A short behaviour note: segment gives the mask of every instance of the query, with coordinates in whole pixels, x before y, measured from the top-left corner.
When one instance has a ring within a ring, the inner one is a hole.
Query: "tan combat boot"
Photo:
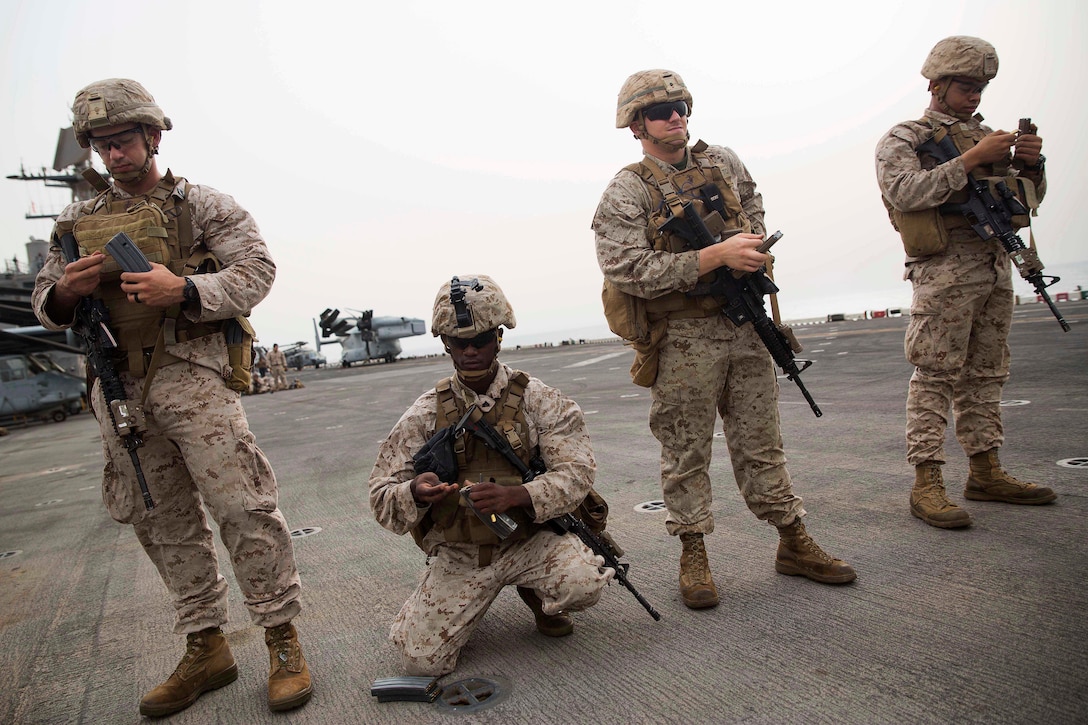
[[[709,608],[718,605],[719,597],[710,571],[702,533],[697,533],[680,534],[682,546],[679,581],[680,592],[685,605],[693,609]]]
[[[296,708],[306,703],[311,697],[312,687],[310,674],[299,644],[295,627],[290,622],[282,625],[266,629],[265,638],[270,653],[269,700],[270,709],[274,711],[282,711]]]
[[[563,611],[553,615],[546,615],[542,609],[542,601],[533,589],[527,587],[517,586],[517,591],[522,600],[527,604],[533,613],[538,631],[543,634],[550,637],[562,637],[572,633],[574,626],[571,617]]]
[[[910,510],[913,515],[938,528],[957,528],[970,526],[972,522],[968,512],[954,504],[947,497],[939,464],[927,463],[916,467],[916,479],[910,497]]]
[[[851,566],[842,560],[833,558],[821,549],[809,536],[800,518],[796,518],[794,522],[787,526],[779,528],[780,539],[775,562],[775,571],[789,575],[800,575],[821,583],[836,584],[848,583],[856,579],[856,572]]]
[[[160,717],[180,711],[188,707],[205,692],[222,687],[236,680],[238,675],[237,666],[221,629],[216,627],[187,635],[186,652],[172,675],[145,695],[140,703],[140,714],[150,717]]]
[[[970,472],[964,492],[965,499],[987,501],[997,501],[1009,503],[1034,505],[1050,503],[1058,497],[1052,489],[1021,481],[1008,474],[999,463],[997,448],[970,457]]]

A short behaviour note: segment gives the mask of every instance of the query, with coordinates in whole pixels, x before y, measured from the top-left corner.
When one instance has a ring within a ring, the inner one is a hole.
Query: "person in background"
[[[280,390],[286,389],[287,385],[286,374],[286,369],[287,365],[285,353],[278,347],[278,343],[274,343],[272,350],[268,353],[268,363],[270,367],[273,379],[273,392]]]

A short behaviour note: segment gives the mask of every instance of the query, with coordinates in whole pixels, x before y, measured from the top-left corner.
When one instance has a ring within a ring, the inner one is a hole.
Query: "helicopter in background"
[[[68,372],[49,356],[41,353],[0,355],[0,422],[23,422],[33,419],[50,419],[59,422],[87,408],[87,388],[84,380]]]
[[[318,351],[322,345],[341,344],[341,367],[350,367],[353,363],[374,360],[383,360],[389,364],[403,351],[398,339],[426,334],[426,324],[423,319],[403,317],[373,317],[373,310],[361,311],[348,311],[354,313],[342,317],[339,309],[326,308],[314,322],[315,342]]]
[[[305,341],[301,341],[286,345],[281,348],[285,355],[287,367],[297,370],[301,370],[307,366],[312,366],[316,369],[326,365],[327,361],[324,355],[309,348]]]

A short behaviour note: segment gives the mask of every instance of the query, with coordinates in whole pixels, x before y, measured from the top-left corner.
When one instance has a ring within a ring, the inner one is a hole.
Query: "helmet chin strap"
[[[498,369],[498,359],[495,358],[489,368],[484,370],[470,371],[457,369],[457,375],[459,379],[468,384],[480,381],[496,374]]]
[[[501,326],[496,329],[496,355],[488,369],[477,371],[468,371],[456,368],[458,378],[467,384],[475,382],[492,377],[497,373],[499,363],[497,355],[501,350],[503,328]],[[443,340],[446,352],[450,354],[450,347],[443,335]]]
[[[141,124],[141,132],[145,141],[145,146],[147,153],[145,162],[140,169],[133,171],[111,174],[114,180],[127,184],[137,184],[145,179],[150,171],[153,163],[153,158],[158,152],[158,147],[153,145],[148,133],[146,125]]]
[[[963,121],[971,119],[974,115],[963,113],[957,113],[944,101],[952,82],[952,78],[943,78],[936,81],[931,82],[930,88],[936,99],[939,109],[948,115],[953,116]]]
[[[640,132],[634,136],[640,140],[649,140],[652,144],[664,147],[672,151],[676,151],[686,147],[690,139],[690,132],[686,131],[683,137],[675,135],[663,138],[654,137],[648,133],[644,122],[640,120],[639,125]]]

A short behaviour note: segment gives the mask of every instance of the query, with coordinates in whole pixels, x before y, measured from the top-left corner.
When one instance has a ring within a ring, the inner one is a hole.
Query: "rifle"
[[[727,300],[723,307],[724,314],[737,326],[751,322],[774,361],[797,386],[817,418],[823,413],[808,391],[800,377],[801,372],[811,366],[813,361],[795,358],[795,352],[801,352],[801,346],[788,328],[784,331],[767,315],[763,302],[764,295],[778,293],[779,289],[762,268],[752,273],[742,273],[719,267],[712,282],[697,285],[688,295],[723,295]],[[659,226],[659,231],[675,233],[684,238],[693,249],[701,249],[718,243],[723,237],[714,237],[690,201],[682,206],[683,216],[672,215]],[[758,253],[766,253],[783,234],[776,231],[757,248]],[[705,188],[703,192],[709,205],[713,207],[715,199],[721,199],[715,187],[708,192]]]
[[[1070,328],[1045,289],[1061,280],[1057,276],[1041,274],[1044,267],[1035,249],[1025,245],[1012,227],[1011,220],[1014,215],[1026,215],[1030,212],[1001,179],[993,185],[998,197],[991,192],[989,184],[974,177],[971,173],[967,173],[969,197],[967,202],[962,204],[947,203],[941,207],[962,213],[982,240],[987,241],[998,238],[1016,266],[1020,276],[1032,285],[1037,293],[1046,303],[1064,331],[1068,332]],[[938,141],[932,137],[920,145],[917,150],[932,156],[941,164],[961,155],[950,136],[946,134]],[[1030,133],[1030,119],[1020,119],[1019,133]]]
[[[501,455],[516,468],[525,483],[546,472],[546,466],[539,456],[534,456],[527,465],[521,460],[507,439],[480,415],[474,403],[456,425],[438,432],[432,441],[448,430],[445,440],[450,441],[467,431],[480,439],[482,443]],[[555,534],[573,533],[595,554],[603,558],[606,567],[615,570],[615,577],[636,599],[657,622],[661,616],[637,590],[627,577],[629,564],[621,563],[613,547],[607,542],[592,532],[584,522],[571,514],[567,513],[547,521]],[[487,516],[478,511],[469,498],[467,489],[462,489],[462,495],[475,514],[502,539],[514,530],[501,520],[503,515]],[[417,474],[421,472],[421,457],[418,453],[414,459]],[[431,446],[429,441],[424,450]]]
[[[109,351],[117,348],[117,342],[109,328],[109,311],[101,300],[86,296],[81,298],[77,311],[76,331],[85,343],[88,364],[99,380],[109,415],[115,429],[129,453],[146,509],[151,510],[154,506],[136,450],[143,445],[142,433],[145,423],[144,413],[140,403],[127,401],[123,384],[113,364]],[[79,258],[78,245],[72,233],[66,233],[60,237],[60,245],[66,262],[71,263]]]

